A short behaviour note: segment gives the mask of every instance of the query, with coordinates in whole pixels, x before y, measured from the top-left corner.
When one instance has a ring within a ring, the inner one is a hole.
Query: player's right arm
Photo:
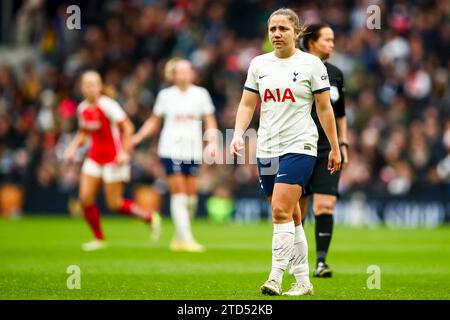
[[[88,137],[87,131],[83,130],[78,130],[76,135],[66,150],[64,154],[64,160],[70,162],[75,162],[75,158],[77,150],[83,145],[84,145]]]
[[[236,117],[234,133],[232,141],[230,145],[230,150],[231,154],[242,156],[239,152],[244,146],[244,141],[242,137],[249,125],[252,118],[258,101],[259,95],[253,92],[244,89],[240,103],[238,108]]]
[[[162,120],[161,117],[157,116],[156,114],[152,113],[152,115],[148,118],[144,124],[138,131],[131,139],[131,145],[134,147],[139,144],[146,138],[155,134],[160,130]]]

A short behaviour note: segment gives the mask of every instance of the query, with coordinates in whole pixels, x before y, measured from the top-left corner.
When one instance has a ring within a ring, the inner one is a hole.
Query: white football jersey
[[[153,113],[158,116],[164,118],[164,126],[160,138],[158,148],[158,155],[163,158],[170,158],[176,160],[190,160],[201,161],[203,148],[202,129],[202,119],[205,115],[214,114],[214,106],[211,98],[207,90],[199,86],[191,85],[187,90],[183,92],[176,86],[172,86],[168,88],[161,90],[158,95],[154,106]]]
[[[317,128],[311,116],[311,109],[314,98],[312,94],[324,91],[330,88],[326,67],[319,58],[311,54],[298,50],[291,57],[282,59],[275,56],[274,52],[261,55],[254,58],[250,64],[244,89],[259,94],[261,99],[261,108],[257,147],[257,157],[262,158],[276,157],[289,153],[299,153],[317,156],[317,145],[318,135]]]

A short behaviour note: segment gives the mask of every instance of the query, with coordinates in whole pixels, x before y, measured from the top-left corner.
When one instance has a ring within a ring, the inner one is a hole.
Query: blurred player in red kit
[[[79,129],[75,137],[65,152],[64,157],[66,161],[74,161],[77,150],[90,138],[90,145],[88,154],[83,164],[81,172],[79,195],[82,204],[84,216],[92,230],[95,238],[91,241],[83,244],[83,248],[86,252],[104,248],[106,244],[100,221],[100,211],[95,202],[102,183],[107,205],[109,210],[135,217],[152,226],[154,240],[158,239],[160,232],[160,218],[158,213],[152,213],[140,207],[131,200],[123,198],[124,184],[130,180],[130,167],[129,163],[131,146],[130,140],[135,128],[121,107],[116,101],[102,94],[102,80],[100,74],[94,71],[85,71],[81,77],[81,90],[85,100],[80,103],[77,110],[79,122]]]

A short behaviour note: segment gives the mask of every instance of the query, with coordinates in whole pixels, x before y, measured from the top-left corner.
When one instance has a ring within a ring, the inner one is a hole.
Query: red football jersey
[[[119,152],[122,147],[121,134],[117,124],[126,119],[127,117],[124,111],[117,102],[110,98],[102,95],[98,100],[96,105],[90,105],[87,101],[83,101],[78,107],[78,115],[80,128],[86,131],[90,134],[91,144],[88,157],[100,164],[104,164],[114,162]]]

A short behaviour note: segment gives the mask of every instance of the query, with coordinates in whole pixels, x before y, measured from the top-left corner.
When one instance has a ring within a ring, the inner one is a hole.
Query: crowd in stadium
[[[199,0],[159,1],[143,0],[139,1],[91,1],[81,7],[81,30],[69,30],[66,25],[66,4],[53,8],[41,1],[24,2],[15,15],[16,33],[12,41],[18,45],[31,45],[39,51],[41,57],[26,61],[18,68],[0,64],[0,180],[21,185],[27,188],[56,188],[62,192],[76,191],[79,175],[79,165],[62,162],[62,153],[74,134],[77,126],[76,108],[80,98],[78,75],[86,69],[96,69],[104,76],[105,92],[119,101],[138,129],[151,112],[158,91],[168,85],[164,77],[164,63],[173,56],[188,57],[197,71],[197,83],[209,90],[216,108],[216,116],[221,130],[233,128],[235,115],[249,63],[253,57],[270,49],[265,38],[267,18],[273,9],[280,7],[281,1],[205,1]],[[357,190],[398,195],[450,186],[450,92],[449,87],[450,3],[445,1],[360,1],[301,1],[285,1],[281,3],[296,9],[304,23],[326,22],[334,29],[336,36],[335,48],[330,61],[344,71],[346,92],[346,108],[349,130],[350,164],[341,174],[340,192],[344,194]],[[257,167],[253,164],[201,166],[200,191],[206,194],[214,192],[232,194],[248,184],[258,185]],[[154,184],[164,187],[164,172],[156,153],[156,140],[140,146],[133,154],[133,182]],[[381,8],[380,29],[368,29],[366,25],[368,4],[376,4]],[[253,128],[259,121],[254,117]]]

